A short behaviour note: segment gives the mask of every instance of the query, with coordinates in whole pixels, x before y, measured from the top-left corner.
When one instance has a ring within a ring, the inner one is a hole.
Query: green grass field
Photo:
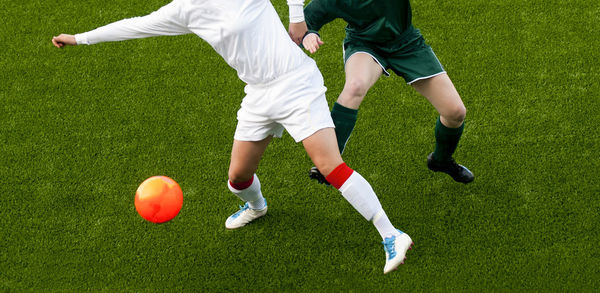
[[[256,291],[455,292],[520,291],[590,292],[600,289],[600,156],[600,37],[600,6],[596,0],[500,0],[412,1],[414,20],[448,71],[467,107],[467,125],[455,158],[477,174],[474,184],[456,184],[446,175],[430,172],[425,165],[426,155],[433,150],[436,111],[398,76],[380,79],[361,106],[359,122],[343,157],[372,184],[393,224],[410,234],[416,244],[405,265],[393,274],[383,276],[384,254],[378,233],[334,189],[315,184],[305,175],[312,164],[302,148],[287,134],[271,143],[257,172],[270,206],[269,215],[242,229],[226,232],[224,221],[241,203],[226,187],[229,155],[244,84],[208,45],[193,35],[167,37],[57,49],[49,42],[54,34],[83,32],[110,22],[151,12],[169,1],[81,1],[1,0],[0,9],[2,47],[0,59],[0,291],[205,291]],[[156,225],[145,221],[136,213],[133,202],[135,190],[145,178],[164,174],[180,182],[185,198],[182,211],[172,222]],[[343,87],[342,41],[344,23],[336,20],[321,31],[325,44],[314,57],[323,73],[331,106]],[[286,1],[272,1],[287,25]]]

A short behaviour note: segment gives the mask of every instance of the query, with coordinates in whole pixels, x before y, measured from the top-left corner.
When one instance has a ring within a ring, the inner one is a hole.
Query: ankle
[[[261,210],[265,208],[266,206],[266,202],[264,197],[261,197],[260,199],[250,202],[248,202],[248,206],[252,209],[257,210]]]

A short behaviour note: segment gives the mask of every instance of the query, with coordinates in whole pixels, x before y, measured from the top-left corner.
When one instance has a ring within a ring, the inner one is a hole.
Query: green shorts
[[[430,78],[446,72],[430,46],[426,44],[423,37],[418,29],[414,28],[411,30],[407,31],[400,36],[395,42],[383,44],[374,43],[346,36],[344,43],[344,62],[346,62],[351,55],[358,53],[365,53],[370,55],[382,68],[385,75],[389,77],[390,73],[386,69],[390,69],[403,78],[409,84],[419,80]]]

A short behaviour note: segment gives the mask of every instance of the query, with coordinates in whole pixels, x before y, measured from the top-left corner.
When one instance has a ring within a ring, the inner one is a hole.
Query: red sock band
[[[254,177],[254,174],[247,182],[235,183],[234,183],[230,181],[229,180],[229,184],[234,188],[238,190],[243,190],[247,188],[252,185]]]
[[[333,170],[326,178],[327,181],[337,189],[339,189],[346,181],[352,174],[354,171],[345,164],[347,163],[342,163]]]

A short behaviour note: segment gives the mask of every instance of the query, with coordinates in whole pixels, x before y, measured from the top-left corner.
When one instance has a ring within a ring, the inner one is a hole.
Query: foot
[[[397,269],[398,265],[403,264],[406,257],[406,252],[412,248],[413,243],[411,239],[407,234],[402,232],[403,231],[397,230],[402,234],[388,238],[385,238],[383,242],[384,248],[386,255],[386,263],[384,269],[384,274],[386,274]]]
[[[309,177],[312,179],[317,180],[319,184],[324,184],[328,186],[331,184],[325,178],[316,167],[312,167],[309,172]]]
[[[474,180],[474,176],[472,172],[468,169],[462,165],[458,164],[452,159],[447,162],[440,162],[436,161],[433,157],[433,152],[427,156],[427,165],[429,169],[435,172],[443,172],[451,176],[455,181],[465,183],[469,183]]]
[[[265,200],[265,207],[259,210],[251,209],[247,202],[244,206],[240,206],[240,210],[229,217],[226,221],[225,225],[227,229],[236,229],[242,227],[256,219],[261,217],[265,215],[267,211],[266,198]]]

